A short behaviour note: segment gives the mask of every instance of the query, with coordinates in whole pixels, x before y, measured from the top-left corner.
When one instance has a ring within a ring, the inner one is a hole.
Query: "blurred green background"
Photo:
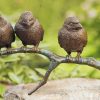
[[[66,52],[59,46],[57,36],[58,36],[58,32],[61,27],[63,24],[64,20],[66,17],[75,15],[79,18],[82,24],[86,30],[88,35],[88,43],[84,50],[82,54],[82,57],[93,57],[99,60],[100,58],[100,7],[100,0],[0,0],[0,14],[6,18],[14,26],[19,17],[21,13],[27,10],[28,10],[32,11],[34,16],[39,19],[40,23],[42,24],[45,31],[44,38],[44,39],[40,44],[40,48],[42,48],[50,50],[55,53],[59,55],[66,56]],[[41,55],[35,54],[27,54],[21,53],[23,54],[15,54],[7,56],[1,56],[0,59],[0,97],[2,97],[3,93],[8,85],[24,83],[36,82],[40,80],[41,80],[47,69],[49,64],[49,60],[45,57]],[[85,65],[71,64],[61,64],[53,71],[49,78],[50,79],[60,79],[70,77],[79,77],[96,78],[100,78],[100,71],[91,67]],[[13,48],[21,47],[22,46],[21,42],[17,37],[16,40],[12,45]],[[77,55],[75,54],[77,53],[72,53],[73,56]]]

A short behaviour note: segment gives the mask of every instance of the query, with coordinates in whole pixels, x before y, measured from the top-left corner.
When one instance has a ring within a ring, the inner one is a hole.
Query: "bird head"
[[[29,27],[33,25],[36,19],[35,18],[32,14],[33,13],[29,11],[25,11],[25,12],[21,14],[19,21],[19,23],[27,27]]]
[[[71,31],[75,30],[78,30],[82,29],[82,26],[79,21],[77,17],[69,17],[65,20],[64,25],[68,30],[73,30]]]

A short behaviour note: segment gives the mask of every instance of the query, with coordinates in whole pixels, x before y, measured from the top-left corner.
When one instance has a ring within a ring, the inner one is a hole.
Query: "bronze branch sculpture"
[[[5,51],[0,51],[0,55],[6,55],[18,53],[34,53],[41,54],[45,56],[50,60],[50,64],[47,71],[44,76],[43,80],[34,88],[29,91],[28,90],[28,95],[30,95],[46,83],[50,74],[59,64],[64,63],[69,63],[82,64],[91,66],[100,70],[100,61],[98,61],[93,58],[81,58],[80,55],[82,52],[84,47],[86,46],[87,42],[87,34],[85,31],[85,30],[76,17],[70,17],[65,20],[64,24],[60,30],[58,34],[58,41],[60,45],[68,54],[68,56],[66,57],[61,56],[57,55],[56,54],[52,52],[47,50],[41,49],[38,48],[40,41],[44,40],[43,39],[44,34],[44,30],[40,23],[39,22],[32,14],[33,13],[29,11],[25,11],[27,12],[22,13],[18,21],[15,26],[14,30],[13,29],[11,25],[12,24],[10,24],[0,16],[0,50],[2,47],[6,47],[11,49],[3,50]],[[15,36],[14,31],[15,31],[16,34],[22,42],[23,45],[25,46],[30,45],[34,45],[34,47],[32,48],[25,47],[17,48],[14,49],[10,48],[11,47],[11,43],[15,41]],[[75,58],[70,56],[71,52],[77,52],[77,56]]]
[[[34,48],[28,48],[25,47],[21,48],[17,48],[8,50],[0,51],[0,55],[2,56],[3,55],[8,55],[18,53],[35,53],[40,54],[45,56],[50,60],[50,64],[47,71],[46,72],[43,79],[36,87],[37,88],[34,88],[27,93],[30,95],[38,89],[45,84],[46,84],[47,81],[49,76],[53,69],[54,70],[59,64],[64,63],[72,63],[79,64],[88,65],[95,68],[100,70],[100,61],[90,57],[88,58],[79,58],[79,59],[72,57],[65,57],[57,55],[54,53],[50,51],[42,49],[36,50],[32,49]]]

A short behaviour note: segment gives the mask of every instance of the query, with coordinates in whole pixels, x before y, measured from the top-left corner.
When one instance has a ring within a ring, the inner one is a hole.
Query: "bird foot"
[[[24,48],[26,48],[26,46],[21,46],[23,47],[19,47],[23,49]]]
[[[71,55],[67,55],[66,57],[68,62],[70,62]]]
[[[79,61],[81,57],[81,56],[76,55],[78,56],[75,57],[77,61]]]
[[[33,48],[34,49],[32,50],[37,52],[41,50],[37,47],[35,46],[34,46]]]
[[[11,48],[7,48],[7,50],[11,50]]]
[[[13,48],[10,47],[6,49],[8,50],[9,51]]]

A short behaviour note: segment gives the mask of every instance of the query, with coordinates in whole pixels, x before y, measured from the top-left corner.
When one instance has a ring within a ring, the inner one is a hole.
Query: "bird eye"
[[[31,21],[31,19],[28,20]]]
[[[22,23],[25,23],[24,19],[23,21],[22,19]]]
[[[34,19],[32,18],[30,19],[28,20],[31,21]]]
[[[70,26],[71,25],[74,23],[70,22]]]

